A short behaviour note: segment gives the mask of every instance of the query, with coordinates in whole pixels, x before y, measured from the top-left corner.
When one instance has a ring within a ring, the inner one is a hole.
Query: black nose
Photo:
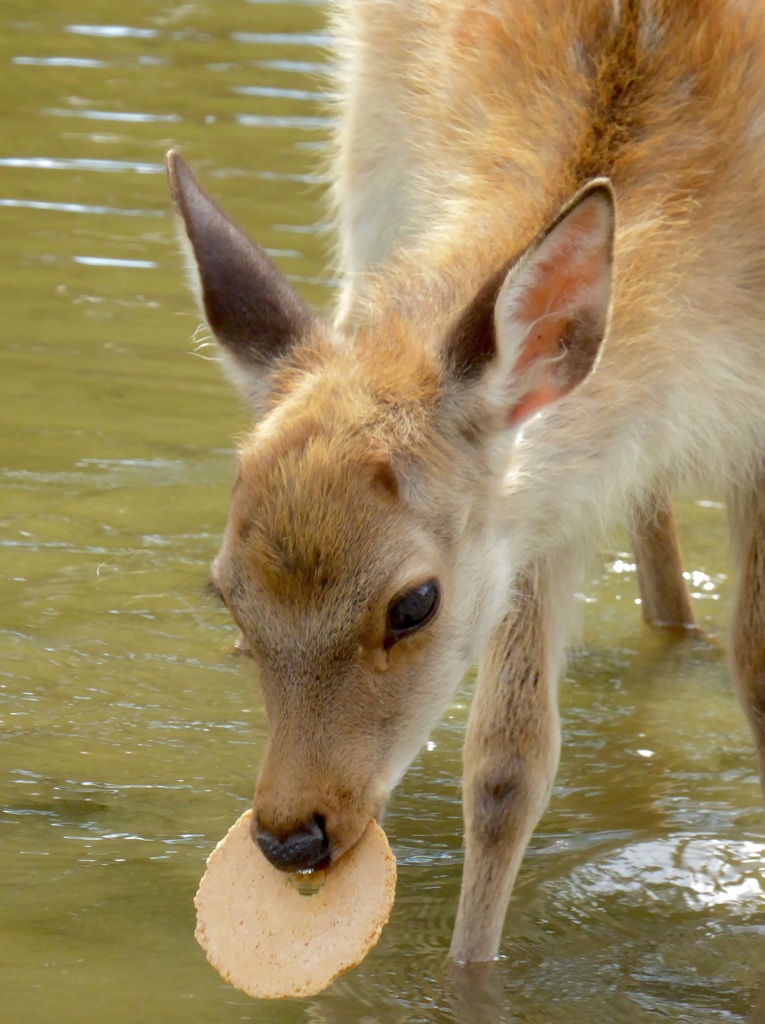
[[[314,870],[329,861],[329,841],[325,830],[324,819],[317,815],[307,827],[302,828],[282,839],[258,825],[255,836],[257,843],[267,860],[275,867],[283,871]]]

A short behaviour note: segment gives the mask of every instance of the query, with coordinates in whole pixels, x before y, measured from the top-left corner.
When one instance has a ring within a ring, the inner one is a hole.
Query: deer
[[[681,633],[695,628],[671,501],[686,488],[712,486],[725,492],[739,583],[729,645],[732,676],[754,738],[761,780],[765,786],[765,353],[765,5],[723,0],[340,0],[333,5],[335,124],[329,173],[340,285],[333,314],[310,310],[264,252],[210,198],[177,152],[167,154],[169,181],[197,293],[225,369],[253,418],[242,444],[222,543],[212,565],[210,586],[225,604],[256,664],[270,731],[253,797],[252,839],[277,869],[306,871],[341,858],[385,804],[471,666],[479,668],[463,749],[464,870],[450,957],[459,964],[496,958],[511,892],[527,844],[550,799],[561,747],[556,693],[577,619],[576,586],[611,529],[627,526],[634,537],[644,618]]]

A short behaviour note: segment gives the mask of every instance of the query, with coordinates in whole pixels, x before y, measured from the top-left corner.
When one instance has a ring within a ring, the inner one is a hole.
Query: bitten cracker
[[[359,963],[376,943],[390,913],[395,896],[396,864],[384,832],[376,822],[371,820],[358,843],[325,871],[323,886],[314,895],[302,896],[290,879],[267,861],[250,837],[251,810],[241,816],[211,854],[195,899],[197,922],[195,936],[210,962],[227,982],[257,999],[313,996],[327,987],[338,975]]]

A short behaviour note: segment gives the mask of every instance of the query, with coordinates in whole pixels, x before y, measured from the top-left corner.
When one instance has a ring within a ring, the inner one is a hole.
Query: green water
[[[529,851],[506,925],[502,963],[478,978],[444,970],[461,869],[459,774],[468,685],[392,800],[386,826],[399,861],[399,887],[392,920],[369,959],[315,1000],[260,1004],[222,984],[194,942],[192,897],[207,854],[247,802],[266,733],[250,665],[228,654],[236,635],[223,613],[199,596],[223,525],[234,465],[233,440],[247,420],[203,348],[195,353],[191,338],[198,321],[185,291],[162,170],[163,151],[176,145],[231,212],[271,250],[307,300],[323,305],[330,294],[317,167],[328,128],[320,102],[323,32],[321,4],[202,0],[188,4],[5,0],[0,11],[0,244],[3,290],[0,386],[2,441],[0,637],[0,1018],[15,1024],[94,1022],[389,1024],[393,1022],[765,1022],[765,823],[747,730],[730,688],[722,649],[731,596],[723,514],[713,494],[681,506],[683,536],[700,618],[717,643],[669,644],[640,625],[631,555],[617,541],[585,588],[585,641],[562,692],[565,746],[556,793]]]

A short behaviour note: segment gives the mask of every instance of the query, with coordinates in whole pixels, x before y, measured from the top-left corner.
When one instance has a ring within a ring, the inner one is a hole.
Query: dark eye
[[[387,614],[386,634],[384,645],[388,649],[399,640],[423,627],[434,617],[440,602],[440,590],[436,579],[430,579],[394,599],[389,606]]]

